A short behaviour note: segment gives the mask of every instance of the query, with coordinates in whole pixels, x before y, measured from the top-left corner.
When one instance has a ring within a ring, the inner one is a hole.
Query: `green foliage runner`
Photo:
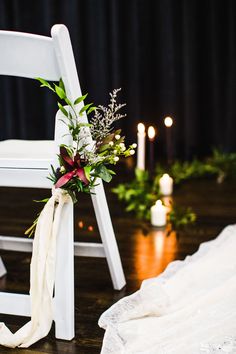
[[[168,173],[174,180],[175,185],[181,184],[188,180],[203,178],[216,178],[217,183],[221,183],[228,178],[232,179],[236,178],[236,153],[224,153],[214,148],[212,156],[203,161],[195,159],[191,162],[185,161],[186,162],[175,161],[171,166],[167,167],[158,164],[155,169],[155,178],[150,178],[148,171],[144,171],[136,169],[134,178],[131,182],[119,184],[112,191],[117,195],[119,200],[123,201],[126,205],[126,212],[133,212],[137,218],[150,221],[150,209],[157,199],[161,199],[161,195],[159,189],[159,180],[164,173]],[[196,219],[196,215],[190,207],[186,208],[173,204],[171,210],[168,214],[168,219],[171,224],[173,229],[179,229],[190,224],[194,223]]]

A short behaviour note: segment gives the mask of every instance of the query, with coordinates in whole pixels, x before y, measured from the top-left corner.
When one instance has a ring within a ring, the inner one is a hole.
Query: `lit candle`
[[[165,174],[160,178],[159,183],[160,189],[160,193],[163,195],[168,195],[172,194],[173,190],[173,179],[167,174]]]
[[[171,117],[167,117],[164,119],[164,123],[166,127],[166,138],[167,156],[167,161],[169,165],[171,163],[173,158],[172,143],[171,128],[173,124],[173,119]]]
[[[150,175],[154,174],[153,173],[154,165],[154,144],[155,134],[156,136],[155,128],[153,126],[149,126],[148,130],[149,146],[149,167]]]
[[[137,142],[137,168],[141,170],[145,170],[145,135],[146,137],[145,131],[145,127],[143,123],[139,123],[138,125]]]
[[[166,209],[164,205],[163,205],[161,200],[157,200],[155,204],[151,208],[151,224],[154,226],[164,226],[166,223]]]

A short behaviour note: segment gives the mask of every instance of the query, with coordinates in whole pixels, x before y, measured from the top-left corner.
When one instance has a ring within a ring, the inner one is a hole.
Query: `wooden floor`
[[[0,346],[0,354],[11,353],[29,354],[34,353],[74,353],[86,354],[100,353],[103,335],[103,330],[98,327],[97,322],[100,314],[119,299],[137,290],[143,279],[156,276],[165,269],[168,263],[176,259],[183,259],[186,255],[195,252],[201,242],[212,239],[227,225],[236,222],[236,185],[232,182],[226,182],[220,185],[211,180],[200,180],[189,182],[177,188],[174,194],[174,200],[180,204],[193,207],[199,217],[195,226],[178,234],[173,233],[167,237],[163,231],[153,228],[147,223],[143,223],[123,211],[123,205],[117,201],[116,196],[109,192],[110,186],[106,186],[109,205],[126,277],[127,285],[121,292],[113,290],[105,259],[97,259],[77,257],[75,261],[75,282],[76,296],[75,300],[76,310],[76,335],[74,340],[70,342],[55,340],[53,327],[47,338],[40,341],[27,350],[21,349],[7,349]],[[16,189],[0,188],[0,234],[23,236],[23,232],[31,223],[41,206],[31,201],[45,197],[49,192],[45,190]],[[29,274],[30,254],[6,252],[0,251],[8,270],[8,275],[0,280],[0,289],[4,291],[11,291],[27,293],[29,288]],[[76,232],[76,239],[83,241],[97,241],[99,237],[92,207],[90,197],[82,195],[80,201],[76,208],[75,228]],[[0,320],[5,322],[14,331],[26,322],[27,318],[8,316],[1,316]]]

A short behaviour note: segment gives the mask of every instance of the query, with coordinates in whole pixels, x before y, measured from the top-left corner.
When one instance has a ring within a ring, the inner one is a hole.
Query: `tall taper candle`
[[[153,175],[154,165],[154,145],[155,133],[155,128],[153,126],[149,126],[148,130],[149,148],[149,171],[151,176]]]
[[[171,132],[171,127],[173,124],[173,119],[171,117],[167,117],[164,119],[164,123],[166,127],[166,138],[167,156],[167,160],[168,164],[172,163],[173,157],[173,148]]]
[[[139,123],[138,125],[137,142],[138,145],[137,150],[137,168],[141,170],[145,170],[145,142],[146,138],[145,127],[143,123]]]

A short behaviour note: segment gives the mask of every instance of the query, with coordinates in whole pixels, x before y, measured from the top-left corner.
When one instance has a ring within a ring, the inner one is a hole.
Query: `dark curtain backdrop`
[[[49,36],[51,26],[56,23],[64,23],[69,29],[76,59],[82,91],[89,92],[90,99],[97,104],[107,104],[108,94],[113,88],[123,87],[119,101],[127,103],[126,111],[127,117],[121,124],[129,142],[136,140],[136,124],[141,121],[147,124],[153,124],[158,130],[158,138],[156,144],[156,158],[163,157],[165,152],[165,130],[163,126],[163,118],[167,115],[174,117],[174,126],[172,132],[176,156],[186,158],[208,155],[212,147],[220,147],[225,151],[236,151],[236,0],[42,0],[0,0],[0,28],[6,30],[15,30],[35,33]],[[51,138],[53,133],[53,119],[56,109],[56,102],[49,93],[38,87],[38,83],[32,80],[0,77],[0,139],[13,138]]]

